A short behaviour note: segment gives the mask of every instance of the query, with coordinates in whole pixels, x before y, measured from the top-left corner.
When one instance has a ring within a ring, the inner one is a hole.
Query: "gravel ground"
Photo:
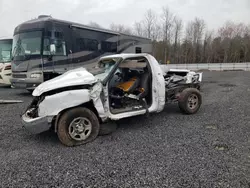
[[[20,113],[24,110],[31,100],[30,94],[24,91],[5,88],[0,88],[0,99],[21,99],[25,103],[18,104],[0,105],[0,187],[68,187],[179,187],[229,187],[236,188],[243,187],[250,188],[250,182],[250,76],[249,72],[205,72],[202,90],[203,98],[203,105],[198,113],[190,116],[181,114],[177,105],[170,105],[162,112],[158,114],[152,114],[148,119],[143,116],[126,119],[119,121],[119,129],[111,135],[99,137],[94,141],[86,145],[70,148],[62,146],[54,133],[49,132],[38,135],[31,135],[21,127]]]

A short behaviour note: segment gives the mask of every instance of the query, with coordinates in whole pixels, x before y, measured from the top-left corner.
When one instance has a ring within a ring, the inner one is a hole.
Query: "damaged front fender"
[[[43,101],[39,104],[38,114],[40,117],[49,116],[54,116],[58,114],[63,110],[69,108],[85,103],[89,101],[90,101],[90,95],[89,90],[85,89],[80,89],[82,90],[74,90],[66,91],[49,96],[46,96]]]
[[[99,116],[102,120],[106,119],[106,116],[104,110],[103,104],[100,98],[100,95],[102,91],[102,84],[98,81],[92,88],[88,89],[83,89],[64,91],[50,96],[46,96],[43,101],[39,104],[38,112],[38,116],[40,117],[51,116],[55,116],[59,114],[62,111],[66,109],[81,105],[90,101],[93,101],[93,104],[97,111]]]

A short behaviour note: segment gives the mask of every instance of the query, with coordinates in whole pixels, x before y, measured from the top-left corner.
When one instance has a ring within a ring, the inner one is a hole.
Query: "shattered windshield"
[[[31,32],[27,32],[18,34],[14,36],[13,41],[13,48],[12,53],[14,60],[18,60],[20,59],[25,60],[29,57],[33,55],[41,55],[41,47],[42,31],[35,31]]]
[[[116,63],[121,59],[119,58],[114,58],[110,59],[104,59],[100,61],[99,61],[97,65],[91,68],[88,68],[86,67],[87,70],[94,75],[97,79],[102,80],[104,80],[109,74],[114,67]]]
[[[12,44],[12,40],[0,40],[0,63],[9,62],[11,61],[11,56]]]

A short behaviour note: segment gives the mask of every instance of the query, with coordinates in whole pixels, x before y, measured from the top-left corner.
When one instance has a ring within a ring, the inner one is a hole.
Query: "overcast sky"
[[[139,0],[62,0],[0,0],[0,36],[11,36],[15,27],[20,23],[35,17],[41,14],[48,14],[55,18],[78,22],[80,23],[87,24],[91,21],[99,23],[103,27],[109,27],[111,23],[117,23],[132,26],[135,21],[139,21],[143,19],[146,10],[150,8],[159,14],[163,6],[168,6],[171,11],[181,17],[185,23],[197,17],[203,18],[206,22],[209,29],[216,29],[228,20],[250,24],[250,0]]]

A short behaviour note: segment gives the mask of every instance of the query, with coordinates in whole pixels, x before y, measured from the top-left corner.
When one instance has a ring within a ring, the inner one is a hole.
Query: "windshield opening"
[[[89,68],[86,66],[85,68],[97,78],[97,79],[104,80],[109,74],[113,69],[115,65],[120,59],[121,58],[111,58],[107,59],[104,59],[100,61],[94,66],[93,67],[93,63],[91,68]]]
[[[11,57],[12,45],[12,40],[0,40],[0,63],[9,62],[11,61]]]
[[[14,60],[23,60],[27,59],[28,56],[37,55],[41,55],[41,47],[42,31],[34,31],[32,32],[27,32],[18,34],[14,36],[13,41],[13,48],[12,53]]]

